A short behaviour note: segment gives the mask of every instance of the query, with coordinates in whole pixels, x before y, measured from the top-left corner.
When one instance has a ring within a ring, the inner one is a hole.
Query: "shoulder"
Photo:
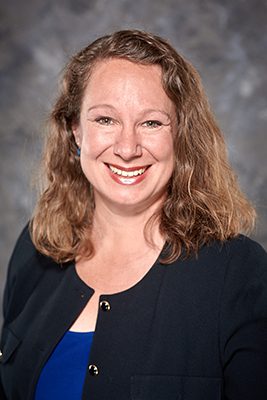
[[[244,235],[241,234],[236,237],[225,242],[225,249],[229,251],[238,251],[240,254],[240,256],[249,255],[260,256],[264,256],[266,255],[266,251],[264,249],[259,243],[252,239]]]
[[[22,274],[26,274],[28,268],[31,268],[34,264],[36,272],[41,269],[43,266],[48,263],[49,259],[37,251],[32,241],[29,230],[29,224],[27,224],[22,231],[19,236],[17,240],[9,262],[8,269],[8,280],[13,279]],[[30,275],[27,276],[30,278]]]
[[[239,235],[239,236],[226,242],[225,245],[225,254],[228,260],[227,272],[235,276],[236,274],[244,280],[253,278],[258,279],[262,276],[267,274],[267,254],[263,247],[257,242],[243,235]]]
[[[16,261],[20,260],[20,262],[24,263],[34,255],[36,250],[32,242],[29,230],[29,224],[27,224],[23,229],[18,238],[15,244],[15,246],[10,260],[10,264],[12,264],[16,263]]]
[[[233,238],[223,241],[215,240],[202,246],[199,250],[197,254],[192,254],[188,257],[182,257],[170,264],[176,268],[168,268],[171,275],[184,273],[187,278],[195,281],[202,280],[208,285],[209,281],[216,282],[222,289],[224,282],[228,280],[233,283],[239,285],[254,278],[258,278],[267,273],[267,254],[263,247],[257,242],[241,234]]]
[[[238,236],[225,241],[221,243],[216,241],[200,250],[200,257],[205,258],[213,262],[215,260],[220,264],[224,265],[226,272],[230,270],[237,271],[242,270],[244,274],[248,273],[257,275],[267,272],[267,254],[264,248],[257,242],[244,235],[238,235]]]
[[[255,287],[265,287],[264,289],[267,293],[267,254],[263,247],[257,242],[244,235],[239,235],[223,242],[215,241],[209,245],[204,246],[201,248],[195,261],[196,271],[201,266],[201,271],[197,273],[200,275],[205,271],[205,278],[207,282],[213,282],[217,281],[221,292],[231,297],[238,293],[244,293],[248,291],[252,293]]]
[[[29,230],[29,225],[27,224],[19,236],[17,240],[8,265],[7,275],[4,292],[3,307],[4,317],[6,320],[8,313],[10,316],[10,308],[12,308],[12,315],[13,313],[13,306],[15,303],[18,311],[21,308],[28,297],[47,269],[52,266],[55,268],[56,263],[47,257],[39,253],[32,242]]]
[[[225,326],[231,325],[231,315],[233,326],[239,321],[240,325],[250,320],[258,320],[267,318],[267,253],[260,244],[249,238],[244,236],[239,237],[230,241],[226,247],[226,253],[228,257],[227,266],[224,276],[223,290],[221,300],[221,315],[224,320]]]

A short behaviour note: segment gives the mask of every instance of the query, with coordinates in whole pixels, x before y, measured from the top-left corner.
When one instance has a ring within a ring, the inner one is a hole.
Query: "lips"
[[[143,174],[151,165],[140,166],[130,167],[124,167],[114,164],[110,164],[106,163],[106,166],[114,173],[118,175],[127,176],[137,176]]]
[[[151,165],[142,166],[128,167],[124,167],[113,164],[111,164],[105,163],[108,168],[110,172],[111,177],[118,183],[125,185],[129,185],[138,183],[142,181],[144,177],[145,172],[147,171],[150,166]]]

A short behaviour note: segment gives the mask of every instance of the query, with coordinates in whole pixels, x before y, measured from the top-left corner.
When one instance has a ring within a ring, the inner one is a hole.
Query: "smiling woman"
[[[267,391],[267,255],[260,246],[242,234],[252,229],[256,212],[240,190],[234,173],[229,165],[223,136],[213,116],[196,70],[164,39],[142,31],[128,30],[101,37],[73,56],[65,70],[59,95],[51,113],[43,162],[45,186],[30,222],[19,238],[10,262],[4,300],[4,323],[1,340],[0,397],[9,400],[76,400],[80,399],[139,400],[216,400],[265,400]]]

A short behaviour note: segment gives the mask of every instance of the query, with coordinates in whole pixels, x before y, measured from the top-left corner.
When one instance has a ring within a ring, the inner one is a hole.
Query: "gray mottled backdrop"
[[[267,183],[266,148],[267,98],[266,94],[267,74],[267,4],[266,0],[125,0],[69,0],[63,1],[45,0],[10,0],[0,4],[0,83],[1,149],[0,165],[1,176],[0,275],[0,297],[2,295],[7,263],[16,238],[29,217],[34,203],[34,192],[32,188],[32,179],[40,156],[42,132],[47,113],[55,96],[57,81],[61,70],[70,55],[100,35],[123,28],[141,28],[161,35],[166,38],[196,66],[201,75],[213,108],[226,137],[231,161],[240,177],[240,184],[257,208],[259,219],[254,238],[267,247],[266,208],[266,187]]]

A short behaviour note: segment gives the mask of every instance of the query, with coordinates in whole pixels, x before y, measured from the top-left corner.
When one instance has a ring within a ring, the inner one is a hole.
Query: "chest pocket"
[[[146,375],[144,376],[138,375],[131,378],[131,399],[134,400],[222,400],[222,380],[219,378],[193,377],[189,376],[173,376],[151,375]]]

